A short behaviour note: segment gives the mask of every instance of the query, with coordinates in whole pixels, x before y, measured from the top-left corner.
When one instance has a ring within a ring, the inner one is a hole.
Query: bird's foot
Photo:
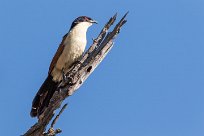
[[[67,83],[72,84],[72,83],[74,79],[75,78],[71,75],[66,75],[63,68],[62,73],[62,79],[64,83]],[[68,73],[69,73],[69,72],[68,71]]]
[[[67,78],[66,74],[65,73],[63,68],[62,70],[62,74],[63,82],[66,82]]]
[[[73,65],[73,66],[77,64],[83,65],[83,63],[79,60],[78,60],[74,62]]]

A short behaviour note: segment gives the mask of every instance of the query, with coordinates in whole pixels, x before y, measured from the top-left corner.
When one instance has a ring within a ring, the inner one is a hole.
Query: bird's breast
[[[86,37],[84,36],[77,35],[79,36],[71,35],[70,33],[70,35],[65,42],[65,48],[62,55],[64,57],[65,63],[70,63],[68,62],[73,63],[69,61],[74,61],[80,57],[83,53],[85,49],[86,43]]]
[[[82,37],[73,35],[68,35],[64,42],[65,46],[63,51],[58,60],[54,69],[53,70],[52,74],[53,76],[54,74],[53,79],[59,81],[62,79],[62,69],[66,69],[70,68],[71,65],[81,57],[85,49],[86,43],[86,37]]]

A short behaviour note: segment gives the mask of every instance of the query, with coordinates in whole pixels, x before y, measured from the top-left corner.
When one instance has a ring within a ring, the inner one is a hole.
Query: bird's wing
[[[65,45],[64,43],[66,38],[68,34],[68,33],[65,35],[64,35],[63,39],[57,50],[57,51],[54,56],[52,60],[50,65],[48,74],[50,74],[55,66],[58,60],[64,49]]]

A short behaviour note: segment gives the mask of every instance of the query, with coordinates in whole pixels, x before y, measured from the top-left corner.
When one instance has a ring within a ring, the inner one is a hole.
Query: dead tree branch
[[[66,80],[60,83],[51,100],[48,107],[46,109],[43,113],[39,118],[38,122],[31,127],[24,135],[25,136],[53,136],[58,133],[58,131],[53,129],[55,123],[52,123],[51,127],[48,131],[46,134],[45,132],[46,128],[49,123],[53,117],[54,115],[54,111],[59,108],[61,104],[64,99],[70,96],[77,90],[100,63],[111,49],[113,46],[113,41],[119,33],[121,28],[126,22],[125,17],[126,17],[128,13],[126,13],[119,22],[114,28],[111,32],[108,32],[109,28],[112,26],[116,19],[117,15],[116,13],[113,17],[110,18],[110,19],[103,28],[98,36],[94,41],[93,39],[93,43],[83,56],[81,60],[74,65],[73,66],[67,73],[66,71],[67,78]],[[50,135],[49,130],[53,130],[52,131],[53,134],[51,134]],[[56,118],[56,119],[60,116],[61,112],[60,112]],[[63,112],[64,108],[62,108]]]

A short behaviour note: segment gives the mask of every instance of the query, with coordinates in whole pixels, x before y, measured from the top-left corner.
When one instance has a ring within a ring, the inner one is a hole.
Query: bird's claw
[[[63,68],[62,73],[63,82],[66,82],[67,78],[67,77],[65,73]]]

